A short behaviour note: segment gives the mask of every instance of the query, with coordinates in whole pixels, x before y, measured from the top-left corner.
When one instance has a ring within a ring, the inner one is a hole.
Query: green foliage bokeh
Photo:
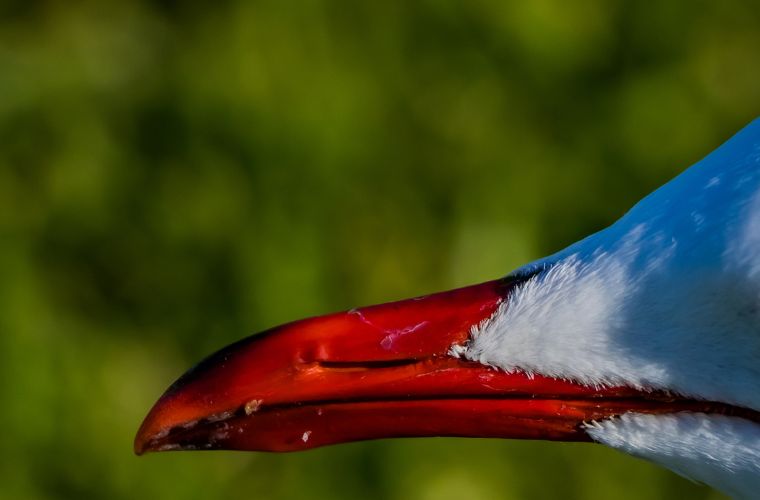
[[[296,318],[455,287],[494,278],[611,223],[642,196],[706,154],[760,112],[760,9],[757,2],[496,1],[447,2],[237,1],[214,2],[0,2],[0,388],[2,443],[0,493],[1,498],[160,498],[499,499],[720,498],[717,494],[648,464],[593,445],[453,439],[396,440],[351,444],[298,454],[166,453],[137,458],[132,453],[132,437],[148,408],[173,379],[206,354],[245,335]]]

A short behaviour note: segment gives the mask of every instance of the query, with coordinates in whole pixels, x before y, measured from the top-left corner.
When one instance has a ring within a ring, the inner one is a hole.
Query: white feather
[[[690,413],[681,413],[670,415],[653,415],[627,414],[617,419],[598,422],[588,427],[587,431],[595,440],[628,453],[663,465],[685,477],[703,481],[736,498],[749,499],[758,497],[758,477],[760,473],[760,426],[740,418]]]
[[[760,120],[755,120],[712,154],[640,202],[615,224],[552,256],[517,270],[516,275],[539,272],[519,287],[488,321],[476,328],[468,345],[458,351],[464,357],[511,371],[518,370],[572,380],[589,385],[627,385],[639,388],[666,390],[692,397],[738,405],[760,410]],[[611,445],[632,452],[638,449],[626,436],[640,440],[643,434],[667,447],[694,447],[688,436],[702,436],[715,430],[715,437],[747,427],[758,433],[758,424],[724,425],[723,417],[703,417],[698,432],[682,423],[683,417],[645,417],[662,423],[643,427],[634,425],[645,421],[631,417],[603,425],[593,436]],[[690,470],[684,472],[720,488],[726,483],[714,480],[722,475]],[[657,452],[648,457],[673,468],[680,463],[661,459],[664,455]],[[656,431],[660,426],[678,434],[671,437]],[[760,475],[754,467],[754,483],[760,492]],[[685,449],[684,456],[697,450]]]

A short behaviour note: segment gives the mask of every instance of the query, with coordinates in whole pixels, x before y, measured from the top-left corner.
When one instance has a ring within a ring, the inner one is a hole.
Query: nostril
[[[340,370],[353,369],[376,369],[402,367],[419,363],[425,359],[409,358],[405,358],[401,359],[396,359],[369,361],[321,361],[317,362],[320,367],[328,369]]]

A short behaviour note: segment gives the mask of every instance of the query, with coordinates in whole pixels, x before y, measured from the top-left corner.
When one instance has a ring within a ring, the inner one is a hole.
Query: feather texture
[[[760,119],[753,122],[710,155],[638,203],[616,223],[558,253],[517,270],[517,274],[537,273],[518,288],[490,319],[473,330],[469,344],[453,350],[461,356],[510,371],[517,370],[571,380],[589,385],[627,385],[643,389],[672,391],[686,396],[740,405],[760,411]],[[709,435],[717,439],[749,428],[755,440],[760,434],[757,424],[705,415],[698,417],[628,417],[596,427],[592,435],[601,442],[650,459],[726,490],[718,461],[709,462],[712,473],[687,467],[689,452],[701,456],[708,451],[697,447],[697,440]],[[682,455],[652,449],[647,440],[659,442],[667,449],[684,448]],[[758,467],[750,468],[755,484],[760,492]],[[672,442],[662,429],[673,432]],[[750,454],[745,461],[759,458]]]
[[[658,463],[689,479],[696,479],[709,484],[735,498],[746,499],[758,498],[758,478],[760,474],[760,426],[746,420],[718,415],[680,413],[663,416],[628,414],[615,419],[589,425],[588,432],[597,441],[639,457]]]

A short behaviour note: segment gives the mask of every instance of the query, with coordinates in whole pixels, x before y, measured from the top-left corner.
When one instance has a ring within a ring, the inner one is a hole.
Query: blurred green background
[[[4,498],[161,498],[498,499],[721,498],[717,494],[660,469],[598,446],[463,439],[394,440],[353,444],[288,455],[228,452],[155,454],[137,459],[132,453],[132,437],[148,408],[173,379],[204,355],[247,334],[301,317],[491,280],[611,223],[639,198],[696,161],[760,113],[760,9],[757,2],[496,1],[224,1],[203,3],[168,1],[0,2],[0,391],[2,436],[0,495]]]

